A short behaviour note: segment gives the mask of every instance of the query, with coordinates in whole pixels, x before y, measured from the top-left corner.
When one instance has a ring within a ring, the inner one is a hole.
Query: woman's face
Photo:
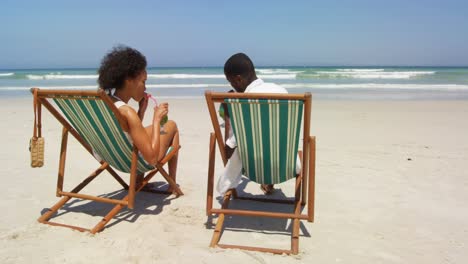
[[[130,80],[132,88],[131,90],[132,92],[132,98],[137,101],[139,101],[142,99],[143,99],[146,89],[146,85],[145,85],[147,78],[147,71],[145,70],[142,72],[137,76],[133,79]]]

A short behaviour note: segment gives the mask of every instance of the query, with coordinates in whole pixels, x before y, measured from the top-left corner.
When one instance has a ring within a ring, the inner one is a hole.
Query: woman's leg
[[[161,159],[164,157],[169,147],[172,146],[179,147],[179,133],[178,128],[176,124],[173,120],[169,120],[164,126],[164,131],[167,133],[161,134],[161,140],[160,155]],[[174,181],[176,181],[177,166],[178,160],[178,152],[168,162],[168,172]]]
[[[163,127],[164,133],[160,133],[160,143],[159,160],[163,159],[169,147],[173,145],[178,147],[179,143],[179,134],[178,129],[176,124],[173,120],[169,120]],[[168,163],[169,170],[169,174],[174,181],[176,180],[177,164],[178,158],[178,154],[174,155]],[[146,130],[149,135],[152,135],[152,126],[147,126]]]

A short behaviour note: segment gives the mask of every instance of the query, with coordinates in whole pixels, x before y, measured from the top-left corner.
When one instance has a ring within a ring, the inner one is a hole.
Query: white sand
[[[204,100],[170,100],[170,117],[179,123],[182,146],[179,163],[178,182],[186,195],[178,198],[142,193],[137,195],[137,206],[135,210],[123,210],[104,231],[96,235],[40,224],[36,220],[43,210],[56,203],[55,190],[61,128],[48,112],[44,110],[43,131],[46,142],[46,165],[38,170],[29,167],[28,141],[32,133],[32,113],[31,99],[3,98],[0,102],[2,117],[1,157],[2,171],[0,175],[3,187],[0,196],[0,263],[272,263],[466,263],[468,256],[468,101],[314,101],[312,109],[312,131],[317,137],[316,223],[301,222],[300,255],[284,256],[235,250],[212,249],[208,247],[213,230],[211,225],[206,225],[205,204],[209,133],[212,129]],[[290,227],[288,221],[236,217],[227,222],[228,228],[220,241],[227,243],[242,243],[250,245],[288,247],[290,239],[284,231]],[[70,189],[96,168],[97,164],[74,139],[70,138],[64,188]],[[109,205],[75,201],[54,220],[90,228],[101,219]],[[83,193],[121,196],[120,186],[106,172]],[[292,195],[290,182],[279,186],[286,195]],[[258,192],[257,185],[249,184],[246,191]],[[217,173],[221,172],[220,157],[217,153]]]

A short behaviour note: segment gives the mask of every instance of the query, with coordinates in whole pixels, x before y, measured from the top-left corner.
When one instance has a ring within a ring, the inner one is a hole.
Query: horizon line
[[[468,68],[468,65],[454,66],[456,65],[259,65],[254,68],[337,68],[341,67],[360,68],[370,67],[375,68],[379,67],[382,68],[407,68],[411,67],[428,68]],[[98,69],[98,67],[49,67],[45,68],[37,67],[33,67],[29,68],[0,68],[0,71],[19,70],[81,70]],[[222,68],[225,66],[222,65],[218,66],[147,66],[146,69],[169,68]]]

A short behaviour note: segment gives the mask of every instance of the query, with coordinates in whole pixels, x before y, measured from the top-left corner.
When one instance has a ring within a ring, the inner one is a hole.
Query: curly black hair
[[[105,55],[101,62],[101,65],[98,71],[99,76],[98,79],[98,83],[101,88],[106,90],[114,88],[119,89],[123,88],[124,83],[127,78],[135,78],[146,69],[147,63],[145,56],[135,49],[122,45],[118,45],[112,49],[109,53]]]

